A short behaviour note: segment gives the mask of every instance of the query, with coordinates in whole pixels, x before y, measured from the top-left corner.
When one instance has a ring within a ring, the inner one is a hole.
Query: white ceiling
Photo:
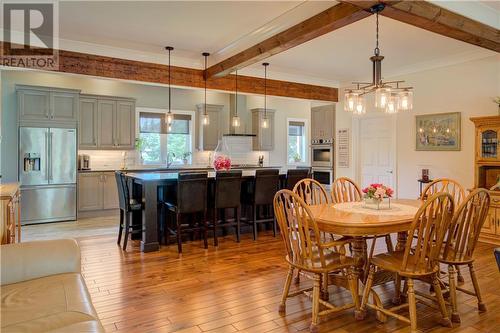
[[[208,51],[212,53],[209,64],[225,58],[334,5],[335,1],[137,1],[130,2],[119,1],[63,1],[59,6],[61,48],[84,52],[162,63],[166,62],[164,46],[171,45],[175,47],[172,57],[174,65],[202,68],[201,51]],[[312,83],[336,85],[340,82],[355,80],[370,80],[371,64],[369,58],[373,53],[375,24],[374,17],[369,17],[270,58],[269,77]],[[388,76],[439,66],[494,54],[489,51],[386,18],[381,16],[380,39],[381,52],[386,58],[383,63],[383,72]],[[263,67],[257,64],[241,71],[243,74],[260,75]],[[492,11],[498,14],[493,7],[482,6]]]

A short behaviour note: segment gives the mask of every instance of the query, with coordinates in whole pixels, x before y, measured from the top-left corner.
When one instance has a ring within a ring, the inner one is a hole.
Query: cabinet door
[[[110,100],[98,100],[98,147],[102,149],[116,149],[116,114],[116,101]]]
[[[79,122],[79,149],[93,149],[97,148],[98,117],[97,103],[97,99],[83,98],[80,99]]]
[[[323,126],[324,138],[325,138],[329,139],[334,138],[334,112],[331,110],[323,110]]]
[[[103,192],[102,173],[79,173],[78,192],[78,203],[79,211],[99,210],[103,209]]]
[[[19,90],[18,94],[19,119],[22,120],[45,120],[45,121],[50,119],[50,96],[49,92],[45,91],[31,90]]]
[[[498,139],[499,128],[483,128],[479,130],[478,141],[478,149],[477,151],[479,155],[478,158],[481,160],[496,160],[500,159],[500,155],[498,151]]]
[[[496,226],[497,222],[497,218],[500,218],[499,214],[497,214],[497,208],[493,207],[490,207],[487,218],[486,219],[481,230],[482,233],[493,234],[495,234]]]
[[[217,146],[218,142],[220,138],[220,112],[216,111],[207,111],[209,116],[210,122],[207,126],[202,125],[202,140],[203,140],[202,144],[203,150],[215,150]]]
[[[321,131],[322,133],[323,112],[322,114],[321,110],[316,109],[312,109],[311,112],[311,135],[313,140],[317,139],[322,138]]]
[[[102,173],[103,183],[103,209],[117,209],[119,206],[117,186],[114,174],[113,172]]]
[[[117,144],[120,149],[134,149],[135,137],[135,103],[130,101],[117,101],[116,122],[116,136]]]
[[[76,122],[78,114],[78,95],[74,93],[60,92],[50,92],[51,115],[51,119],[57,121],[69,121]]]

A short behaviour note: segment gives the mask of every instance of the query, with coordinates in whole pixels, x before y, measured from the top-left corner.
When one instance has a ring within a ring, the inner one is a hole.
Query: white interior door
[[[358,164],[359,162],[358,174],[361,185],[363,188],[372,183],[382,183],[393,188],[396,192],[396,143],[395,118],[386,116],[381,117],[372,117],[374,118],[364,117],[359,119],[359,153]]]

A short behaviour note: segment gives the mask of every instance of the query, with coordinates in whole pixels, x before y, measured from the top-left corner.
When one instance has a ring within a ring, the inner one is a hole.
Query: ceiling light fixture
[[[375,92],[375,108],[382,109],[388,114],[392,114],[413,109],[412,101],[413,97],[412,87],[400,87],[400,85],[406,81],[401,80],[384,82],[382,79],[382,71],[381,66],[384,56],[380,55],[379,42],[379,14],[386,6],[382,3],[378,3],[370,8],[371,13],[376,14],[376,46],[374,50],[374,54],[370,59],[373,65],[372,73],[373,78],[371,83],[361,82],[354,82],[355,88],[346,89],[344,96],[344,110],[360,115],[366,113],[366,104],[365,95],[370,93]]]
[[[210,121],[209,116],[207,112],[207,78],[206,74],[207,66],[207,58],[210,54],[207,52],[202,53],[205,59],[204,60],[205,69],[204,74],[204,113],[202,117],[202,122],[204,126],[209,125]]]
[[[266,62],[262,64],[264,67],[265,76],[264,81],[264,114],[261,125],[262,128],[268,128],[269,124],[268,125],[267,110],[267,68],[269,65],[270,64]]]
[[[165,48],[168,52],[168,112],[166,118],[166,122],[168,125],[170,130],[173,119],[173,115],[171,111],[171,52],[174,48],[170,46],[165,47]]]
[[[236,69],[235,76],[235,113],[232,119],[232,126],[235,127],[240,127],[240,118],[238,115],[238,72]]]

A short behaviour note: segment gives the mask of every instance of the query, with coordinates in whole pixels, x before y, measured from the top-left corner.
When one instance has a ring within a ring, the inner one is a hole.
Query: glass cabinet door
[[[481,138],[480,136],[481,144],[481,159],[497,159],[498,155],[498,131],[489,129],[481,132]]]

